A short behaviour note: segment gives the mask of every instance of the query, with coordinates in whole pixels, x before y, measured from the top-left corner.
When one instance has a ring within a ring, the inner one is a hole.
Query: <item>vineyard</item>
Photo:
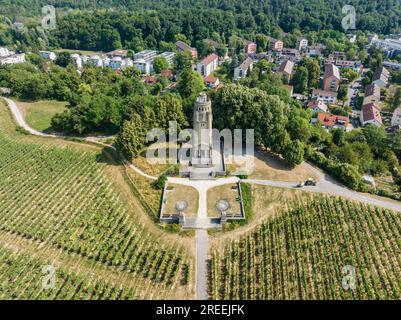
[[[10,250],[0,246],[0,299],[41,299],[82,299],[86,300],[93,299],[105,299],[109,300],[128,299],[135,298],[135,292],[120,286],[116,286],[107,282],[83,275],[75,274],[67,271],[62,268],[48,269],[47,268],[52,267],[51,261],[39,260],[24,254],[15,253]],[[54,276],[54,283],[52,283],[52,276]]]
[[[72,148],[38,144],[15,140],[2,125],[5,120],[3,108],[0,117],[0,231],[8,233],[38,243],[51,246],[56,249],[118,271],[129,276],[130,292],[98,284],[82,283],[81,279],[72,277],[63,271],[66,289],[49,298],[67,297],[73,290],[74,284],[78,286],[74,295],[85,298],[105,296],[102,290],[106,290],[113,296],[137,298],[159,297],[180,298],[190,297],[192,293],[190,282],[192,263],[184,248],[172,242],[158,240],[138,218],[132,216],[136,214],[122,198],[110,179],[104,172],[105,162],[99,152],[89,151],[79,151]],[[15,291],[26,297],[23,286],[37,278],[36,263],[24,257],[13,258],[6,252],[1,252],[7,259],[0,259],[3,264],[2,268],[3,284],[7,277],[13,277],[19,272],[25,272],[19,288],[18,283],[13,284]],[[29,297],[42,297],[42,293],[33,289]],[[27,260],[27,264],[18,265],[14,259]],[[8,298],[7,291],[2,291],[3,297]]]
[[[401,215],[387,210],[366,206],[343,199],[321,196],[317,196],[313,198],[301,199],[290,208],[280,210],[249,234],[229,243],[222,252],[215,247],[211,252],[209,288],[211,299],[399,299],[401,295]]]

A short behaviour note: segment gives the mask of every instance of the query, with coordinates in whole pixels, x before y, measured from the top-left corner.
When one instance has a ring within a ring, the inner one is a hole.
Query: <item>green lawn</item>
[[[67,102],[52,101],[42,100],[44,101],[30,102],[19,102],[17,103],[23,113],[28,124],[33,128],[39,131],[43,131],[47,130],[51,128],[51,119],[56,113],[60,113],[64,111],[66,107]]]
[[[98,51],[83,50],[67,49],[58,49],[53,51],[57,52],[56,53],[65,51],[66,52],[73,53],[77,53],[83,55],[89,55],[102,54],[102,52]]]

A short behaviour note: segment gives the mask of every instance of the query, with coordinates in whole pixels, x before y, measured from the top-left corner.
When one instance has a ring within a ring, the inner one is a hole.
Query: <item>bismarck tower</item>
[[[213,145],[212,124],[213,120],[212,111],[212,104],[205,93],[201,93],[197,99],[194,106],[193,119],[193,128],[195,133],[194,142],[194,149],[192,161],[192,165],[196,168],[209,168],[213,167]]]

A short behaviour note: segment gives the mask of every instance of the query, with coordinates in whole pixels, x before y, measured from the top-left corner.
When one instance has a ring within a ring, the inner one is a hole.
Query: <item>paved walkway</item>
[[[198,229],[196,232],[196,300],[208,300],[207,287],[207,273],[208,237],[207,230],[202,229]]]

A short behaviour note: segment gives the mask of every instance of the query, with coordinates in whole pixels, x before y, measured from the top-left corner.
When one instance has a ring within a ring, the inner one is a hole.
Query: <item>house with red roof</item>
[[[173,73],[172,70],[168,69],[163,70],[161,72],[161,76],[167,78],[167,79],[171,79],[173,77]]]
[[[340,73],[338,67],[333,64],[325,64],[325,71],[323,81],[323,90],[326,91],[337,92],[340,84]]]
[[[220,79],[211,75],[208,76],[204,78],[204,79],[206,86],[208,86],[210,88],[215,88],[219,86],[220,84]]]
[[[144,80],[147,84],[152,86],[156,84],[157,83],[157,79],[156,76],[146,76],[144,79]]]
[[[369,124],[377,125],[375,126],[380,127],[382,124],[382,119],[380,109],[378,105],[374,103],[370,103],[363,106],[361,112],[360,117],[360,121],[363,127]]]
[[[308,108],[312,110],[314,114],[315,113],[327,113],[328,111],[328,106],[322,101],[316,98],[314,99],[313,99],[308,102]]]
[[[341,116],[328,113],[318,113],[316,118],[318,123],[322,125],[325,129],[333,129],[340,128],[346,130],[348,130],[350,122],[349,117]]]

